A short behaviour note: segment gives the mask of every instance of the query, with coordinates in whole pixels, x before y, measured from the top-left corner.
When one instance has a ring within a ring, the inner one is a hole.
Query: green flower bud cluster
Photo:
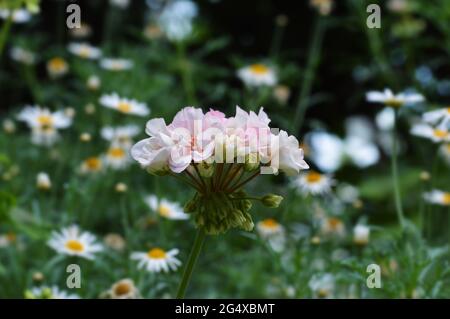
[[[250,232],[254,226],[250,213],[252,205],[245,192],[240,191],[230,194],[222,192],[217,192],[204,194],[196,193],[194,197],[185,206],[185,212],[193,214],[197,227],[202,227],[207,234],[215,235],[227,232],[230,228],[239,228]]]

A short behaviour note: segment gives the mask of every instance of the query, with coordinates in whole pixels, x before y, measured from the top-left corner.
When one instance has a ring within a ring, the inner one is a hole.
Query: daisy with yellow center
[[[133,99],[129,99],[120,97],[117,93],[108,94],[102,95],[99,102],[105,107],[109,108],[114,109],[119,112],[125,114],[130,114],[140,116],[147,116],[150,112],[146,104],[137,101]]]
[[[137,287],[134,284],[133,280],[129,279],[123,279],[113,284],[109,291],[106,294],[106,298],[113,299],[135,299],[140,297],[140,294]]]
[[[450,140],[450,134],[446,128],[436,128],[424,123],[418,123],[420,124],[415,124],[411,129],[411,134],[417,136],[429,139],[430,140],[435,143],[445,142],[449,142]]]
[[[163,272],[175,271],[181,266],[181,262],[175,257],[179,253],[179,249],[173,249],[166,251],[160,248],[156,247],[151,249],[147,252],[135,252],[131,254],[131,260],[138,260],[138,269],[146,269],[147,271],[156,273]]]
[[[261,63],[256,63],[258,64],[253,64],[242,68],[238,70],[237,74],[240,79],[244,82],[244,84],[250,87],[273,86],[277,83],[277,77],[274,69],[266,65]]]
[[[121,170],[127,168],[131,162],[131,158],[129,154],[129,150],[120,145],[114,145],[113,143],[107,151],[105,157],[105,164],[109,167],[116,170]]]
[[[427,112],[422,115],[422,117],[423,121],[432,125],[434,125],[444,130],[448,129],[450,125],[450,107],[445,107],[447,108],[443,108]]]
[[[94,259],[95,254],[103,250],[103,246],[97,243],[96,242],[96,237],[88,232],[82,232],[77,225],[73,225],[66,228],[64,228],[59,232],[53,232],[49,241],[48,240],[48,245],[53,249],[60,254],[72,256],[77,256],[88,259]]]
[[[326,274],[317,275],[317,274],[312,277],[309,282],[309,286],[314,296],[320,298],[328,298],[332,297],[333,294],[335,289],[335,276],[329,273],[324,273]]]
[[[261,238],[267,240],[269,244],[273,250],[278,252],[282,251],[285,245],[286,238],[285,237],[285,231],[284,227],[273,218],[269,218],[258,222],[256,225],[257,232]]]
[[[404,93],[394,94],[390,89],[386,89],[382,92],[376,91],[371,91],[366,94],[366,98],[368,102],[381,103],[387,106],[394,108],[399,108],[405,105],[411,105],[419,103],[425,101],[424,97],[420,94],[416,93]]]
[[[102,171],[103,167],[102,159],[99,157],[89,157],[83,161],[81,165],[80,172],[83,174],[92,173],[96,173]]]
[[[90,45],[91,44],[83,43],[69,43],[68,48],[69,52],[75,55],[84,59],[98,59],[101,55],[102,53],[100,49]]]
[[[336,217],[326,217],[321,220],[321,230],[322,234],[326,235],[339,236],[341,237],[345,235],[345,226],[342,220]]]
[[[428,192],[427,191],[424,195],[424,199],[428,202],[434,204],[445,206],[450,206],[450,192],[443,191],[441,190],[435,189]]]
[[[68,72],[69,68],[68,64],[63,58],[59,57],[54,57],[48,61],[46,67],[47,67],[47,71],[52,78],[56,78],[60,77],[64,75]]]
[[[113,58],[105,58],[100,61],[100,65],[103,69],[111,71],[123,71],[128,70],[132,68],[134,64],[133,61],[127,59]]]
[[[68,128],[72,123],[72,118],[66,114],[64,110],[52,112],[49,109],[38,106],[27,106],[18,114],[18,120],[25,122],[28,125],[32,132],[32,142],[35,144],[49,146],[53,145],[59,138],[58,130]]]
[[[133,145],[133,137],[139,134],[139,127],[135,125],[125,125],[127,126],[113,127],[106,127],[102,128],[101,133],[102,138],[106,140],[111,142],[112,144],[121,145],[124,147],[129,148]]]
[[[189,215],[185,213],[181,205],[175,202],[171,202],[163,198],[159,199],[156,195],[150,195],[145,198],[145,201],[150,208],[156,213],[160,216],[168,219],[175,220],[185,220],[189,218]]]
[[[313,195],[317,195],[329,193],[333,184],[335,183],[331,176],[325,174],[321,174],[315,171],[309,171],[302,174],[294,180],[293,185],[299,192],[305,195],[309,194]]]

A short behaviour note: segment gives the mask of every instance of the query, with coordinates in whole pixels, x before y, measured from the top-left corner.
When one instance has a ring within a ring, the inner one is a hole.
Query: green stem
[[[196,235],[195,240],[190,253],[188,261],[185,267],[182,279],[177,292],[176,299],[184,299],[185,293],[190,281],[194,267],[199,256],[205,239],[206,235],[202,228],[199,228]]]
[[[315,76],[316,71],[320,58],[320,54],[325,26],[325,22],[324,17],[318,17],[314,27],[312,41],[309,49],[306,68],[301,86],[299,98],[297,104],[297,106],[292,124],[292,131],[297,132],[301,129],[304,119],[304,115],[309,104],[309,99],[311,91]]]
[[[398,172],[398,168],[397,157],[398,149],[396,131],[398,117],[398,113],[396,109],[395,114],[395,119],[394,126],[392,130],[392,148],[391,161],[392,175],[394,191],[394,196],[395,204],[398,220],[402,230],[404,229],[404,221],[405,223],[404,217],[401,198],[399,183]]]
[[[2,56],[3,50],[5,46],[11,27],[12,23],[12,14],[9,15],[9,16],[3,24],[3,25],[0,32],[0,57]]]
[[[189,105],[195,105],[196,103],[195,92],[191,75],[190,70],[190,66],[187,61],[186,56],[185,47],[183,43],[177,41],[176,46],[177,50],[179,67],[182,80],[183,87],[186,95],[187,101]]]

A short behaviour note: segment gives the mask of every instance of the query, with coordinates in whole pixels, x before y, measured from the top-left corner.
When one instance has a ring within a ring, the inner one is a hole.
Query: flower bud
[[[38,174],[36,180],[36,185],[38,189],[43,190],[49,190],[51,187],[51,182],[49,177],[47,173],[43,172],[42,172]]]
[[[277,208],[280,204],[283,199],[283,197],[278,195],[273,194],[270,194],[266,195],[261,198],[261,202],[266,206],[272,208]]]
[[[354,233],[353,240],[355,244],[360,245],[364,245],[368,244],[369,240],[370,232],[370,228],[364,225],[358,225],[354,227]]]

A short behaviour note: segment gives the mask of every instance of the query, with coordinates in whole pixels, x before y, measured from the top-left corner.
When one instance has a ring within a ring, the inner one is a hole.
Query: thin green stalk
[[[293,132],[297,132],[301,129],[304,119],[304,115],[309,104],[309,100],[311,91],[315,76],[316,71],[320,58],[320,54],[325,26],[325,22],[324,17],[318,17],[315,24],[313,32],[312,41],[309,49],[306,67],[304,74],[296,109],[293,122],[291,127]]]
[[[8,36],[11,28],[12,22],[12,14],[9,15],[9,16],[3,24],[3,25],[0,32],[0,58],[1,58],[3,51],[4,48],[7,41]]]
[[[33,66],[31,65],[24,65],[23,68],[23,72],[26,83],[29,89],[35,103],[39,104],[43,102],[42,99],[41,91],[39,88],[38,82],[37,82],[35,74],[35,70]]]
[[[196,103],[195,91],[191,75],[190,68],[186,56],[185,47],[183,42],[177,42],[176,44],[180,74],[182,78],[182,82],[183,86],[186,96],[189,105],[195,105]]]
[[[396,131],[398,118],[398,113],[396,109],[395,114],[395,119],[394,126],[392,130],[392,149],[391,160],[392,176],[394,191],[394,197],[396,210],[399,223],[403,231],[404,228],[404,223],[405,223],[402,205],[400,189],[399,185],[398,170],[397,156],[398,150]]]
[[[199,256],[206,237],[206,233],[204,232],[202,228],[199,228],[196,235],[195,240],[190,253],[188,261],[185,267],[182,279],[177,292],[176,299],[184,299],[185,294],[191,278],[194,267]]]

